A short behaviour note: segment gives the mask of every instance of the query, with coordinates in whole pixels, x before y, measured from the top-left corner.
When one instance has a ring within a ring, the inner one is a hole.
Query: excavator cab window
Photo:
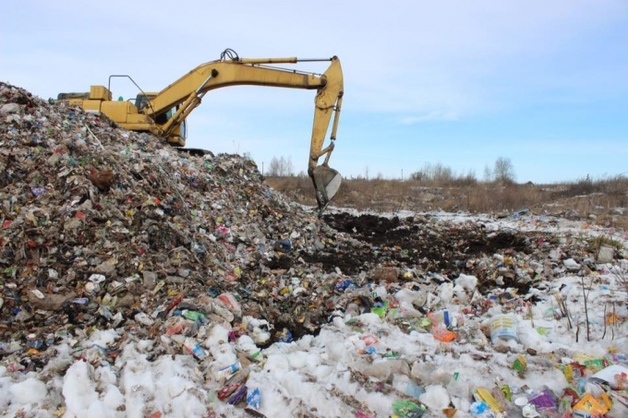
[[[169,110],[160,114],[155,116],[154,120],[156,124],[163,125],[167,123],[176,113],[181,105],[177,105]],[[150,94],[140,93],[136,95],[135,105],[139,111],[149,106],[149,100],[153,98],[156,94]],[[187,120],[183,120],[179,126],[177,134],[183,139],[187,139]]]
[[[148,102],[148,97],[144,94],[140,93],[136,95],[135,105],[139,111],[146,107]]]
[[[176,106],[167,111],[155,116],[154,121],[162,126],[164,124],[172,118],[178,109],[179,106]]]
[[[187,120],[183,120],[183,121],[180,125],[179,131],[179,135],[184,139],[187,139]]]
[[[177,105],[166,112],[156,115],[154,119],[157,124],[162,125],[166,124],[177,112],[180,106]],[[184,119],[179,125],[179,126],[174,128],[173,132],[182,138],[187,140],[187,120]]]

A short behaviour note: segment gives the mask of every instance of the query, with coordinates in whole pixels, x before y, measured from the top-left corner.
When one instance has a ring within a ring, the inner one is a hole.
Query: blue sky
[[[232,48],[242,57],[275,57],[324,58],[338,55],[343,65],[345,93],[336,147],[329,164],[346,177],[363,177],[405,178],[429,164],[441,164],[462,175],[473,171],[480,180],[499,157],[511,160],[517,181],[543,183],[579,180],[588,175],[595,179],[628,174],[628,1],[621,0],[401,1],[265,1],[214,2],[208,1],[93,1],[6,1],[0,14],[0,80],[25,88],[41,98],[55,97],[61,91],[87,91],[92,84],[107,84],[110,74],[129,74],[145,91],[158,91],[201,63],[218,59],[223,49]],[[276,156],[290,159],[296,173],[306,170],[314,99],[312,91],[241,86],[211,91],[189,118],[188,146],[250,155],[262,169]],[[134,97],[137,91],[131,83],[117,80],[111,85],[115,96]],[[295,69],[322,73],[328,64],[306,63],[295,64]]]

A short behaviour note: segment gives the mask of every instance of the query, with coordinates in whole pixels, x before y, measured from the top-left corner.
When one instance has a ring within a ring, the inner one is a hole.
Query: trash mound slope
[[[126,321],[146,316],[145,323],[165,317],[165,311],[177,297],[191,300],[206,295],[210,302],[194,301],[198,310],[211,310],[211,301],[222,295],[241,306],[221,311],[228,321],[248,315],[272,318],[277,288],[284,288],[283,275],[274,270],[282,265],[281,255],[292,248],[280,247],[283,241],[307,251],[325,241],[326,228],[321,228],[315,217],[289,202],[266,186],[254,163],[238,156],[205,154],[197,156],[181,153],[151,135],[118,129],[107,118],[61,104],[50,104],[17,87],[0,83],[0,142],[0,213],[2,233],[0,237],[0,267],[2,272],[3,314],[2,331],[7,335],[38,328],[40,333],[66,331],[73,326],[123,326]],[[306,320],[318,325],[321,318],[313,317]],[[138,332],[151,331],[145,327]]]
[[[523,249],[536,241],[512,232],[489,237],[489,232],[477,225],[457,226],[433,224],[424,219],[404,223],[399,220],[366,215],[328,214],[323,222],[268,187],[253,162],[236,155],[193,155],[180,152],[151,135],[118,129],[108,118],[65,105],[48,103],[19,88],[0,83],[1,148],[0,153],[0,189],[2,232],[0,238],[3,302],[2,332],[25,339],[33,328],[43,335],[91,326],[114,327],[128,325],[142,333],[157,332],[160,322],[176,307],[208,312],[217,311],[230,323],[251,316],[268,322],[268,332],[260,343],[269,344],[283,337],[285,328],[296,337],[317,332],[341,302],[337,283],[353,275],[358,286],[379,279],[382,263],[393,268],[393,276],[412,269],[412,278],[434,272],[441,274],[482,274],[481,268],[465,260],[474,255],[504,249]]]

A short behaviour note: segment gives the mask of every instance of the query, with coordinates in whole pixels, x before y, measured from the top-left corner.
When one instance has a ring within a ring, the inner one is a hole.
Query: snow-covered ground
[[[613,408],[605,416],[628,417],[626,373],[628,369],[627,295],[628,264],[622,251],[611,263],[595,263],[595,269],[582,274],[582,265],[572,259],[556,256],[561,279],[537,282],[528,295],[504,294],[481,301],[477,292],[478,278],[464,275],[440,284],[394,287],[383,284],[350,292],[376,294],[386,302],[376,310],[363,311],[358,304],[337,311],[319,335],[281,342],[261,350],[255,342],[264,340],[264,321],[244,317],[243,326],[248,332],[232,328],[228,322],[200,322],[173,315],[152,339],[140,339],[123,328],[106,330],[86,329],[82,335],[61,336],[42,353],[49,359],[43,370],[31,371],[19,360],[24,357],[23,349],[4,341],[0,367],[0,415],[10,417],[229,417],[252,416],[281,417],[374,417],[567,416],[570,395],[580,400],[588,394],[598,398],[607,392]],[[582,235],[605,234],[627,245],[625,234],[571,221],[548,222],[540,217],[523,215],[503,219],[455,214],[435,213],[430,216],[481,222],[491,228],[546,229],[550,232],[569,230]],[[191,322],[200,326],[194,342],[187,339],[185,331]],[[543,395],[556,406],[542,409]],[[419,310],[419,305],[431,313],[428,317]]]

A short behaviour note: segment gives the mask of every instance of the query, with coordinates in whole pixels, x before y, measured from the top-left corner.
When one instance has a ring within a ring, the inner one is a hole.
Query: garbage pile
[[[253,161],[232,155],[188,155],[164,144],[152,135],[119,130],[106,118],[61,104],[49,104],[16,87],[0,84],[1,147],[0,152],[1,247],[3,333],[0,341],[15,340],[25,343],[30,330],[37,329],[37,339],[44,341],[61,332],[71,332],[74,327],[137,326],[137,332],[147,333],[176,308],[201,311],[216,315],[230,322],[251,316],[268,322],[269,332],[277,324],[294,325],[295,319],[313,330],[327,319],[321,309],[305,309],[327,293],[319,288],[334,280],[314,270],[297,276],[283,267],[285,254],[291,251],[314,252],[326,247],[330,231],[310,213],[292,205],[265,185]],[[274,335],[268,335],[266,344],[275,340]]]
[[[260,403],[271,389],[247,387],[267,369],[266,360],[286,342],[306,350],[316,345],[312,335],[343,342],[348,351],[336,359],[350,361],[351,383],[358,386],[357,392],[336,386],[331,394],[356,416],[376,416],[362,393],[387,393],[399,398],[389,411],[399,416],[497,416],[501,413],[553,416],[582,402],[608,411],[621,405],[625,383],[617,382],[608,399],[586,390],[583,381],[613,365],[622,373],[626,360],[626,290],[614,288],[626,272],[625,249],[614,241],[595,240],[595,226],[571,230],[550,216],[514,216],[494,228],[492,219],[400,214],[388,217],[370,214],[354,215],[330,209],[323,218],[269,188],[253,162],[237,155],[193,154],[172,148],[150,134],[120,130],[107,118],[60,103],[46,102],[17,87],[0,82],[0,388],[4,372],[70,375],[86,365],[58,366],[59,357],[115,369],[118,375],[126,365],[115,362],[130,350],[147,351],[147,361],[185,355],[197,362],[205,386],[195,388],[199,400],[213,392],[211,411],[241,405],[249,415],[261,416]],[[444,354],[443,368],[465,357],[483,364],[490,360],[505,364],[518,380],[492,390],[480,381],[445,373],[433,364],[433,354]],[[539,342],[520,334],[523,327],[544,339],[554,339],[566,325],[583,340],[609,340],[609,351],[594,357],[577,356],[562,347],[549,355],[533,345]],[[605,307],[576,318],[569,309],[582,291],[561,281],[566,276],[578,277],[601,292],[596,307]],[[572,392],[558,393],[526,378],[541,368],[559,370]],[[444,389],[448,402],[440,406],[438,388]],[[325,353],[317,361],[333,363],[335,357]],[[432,350],[421,354],[417,341]],[[555,403],[544,407],[542,395]],[[71,355],[57,348],[68,344]]]

